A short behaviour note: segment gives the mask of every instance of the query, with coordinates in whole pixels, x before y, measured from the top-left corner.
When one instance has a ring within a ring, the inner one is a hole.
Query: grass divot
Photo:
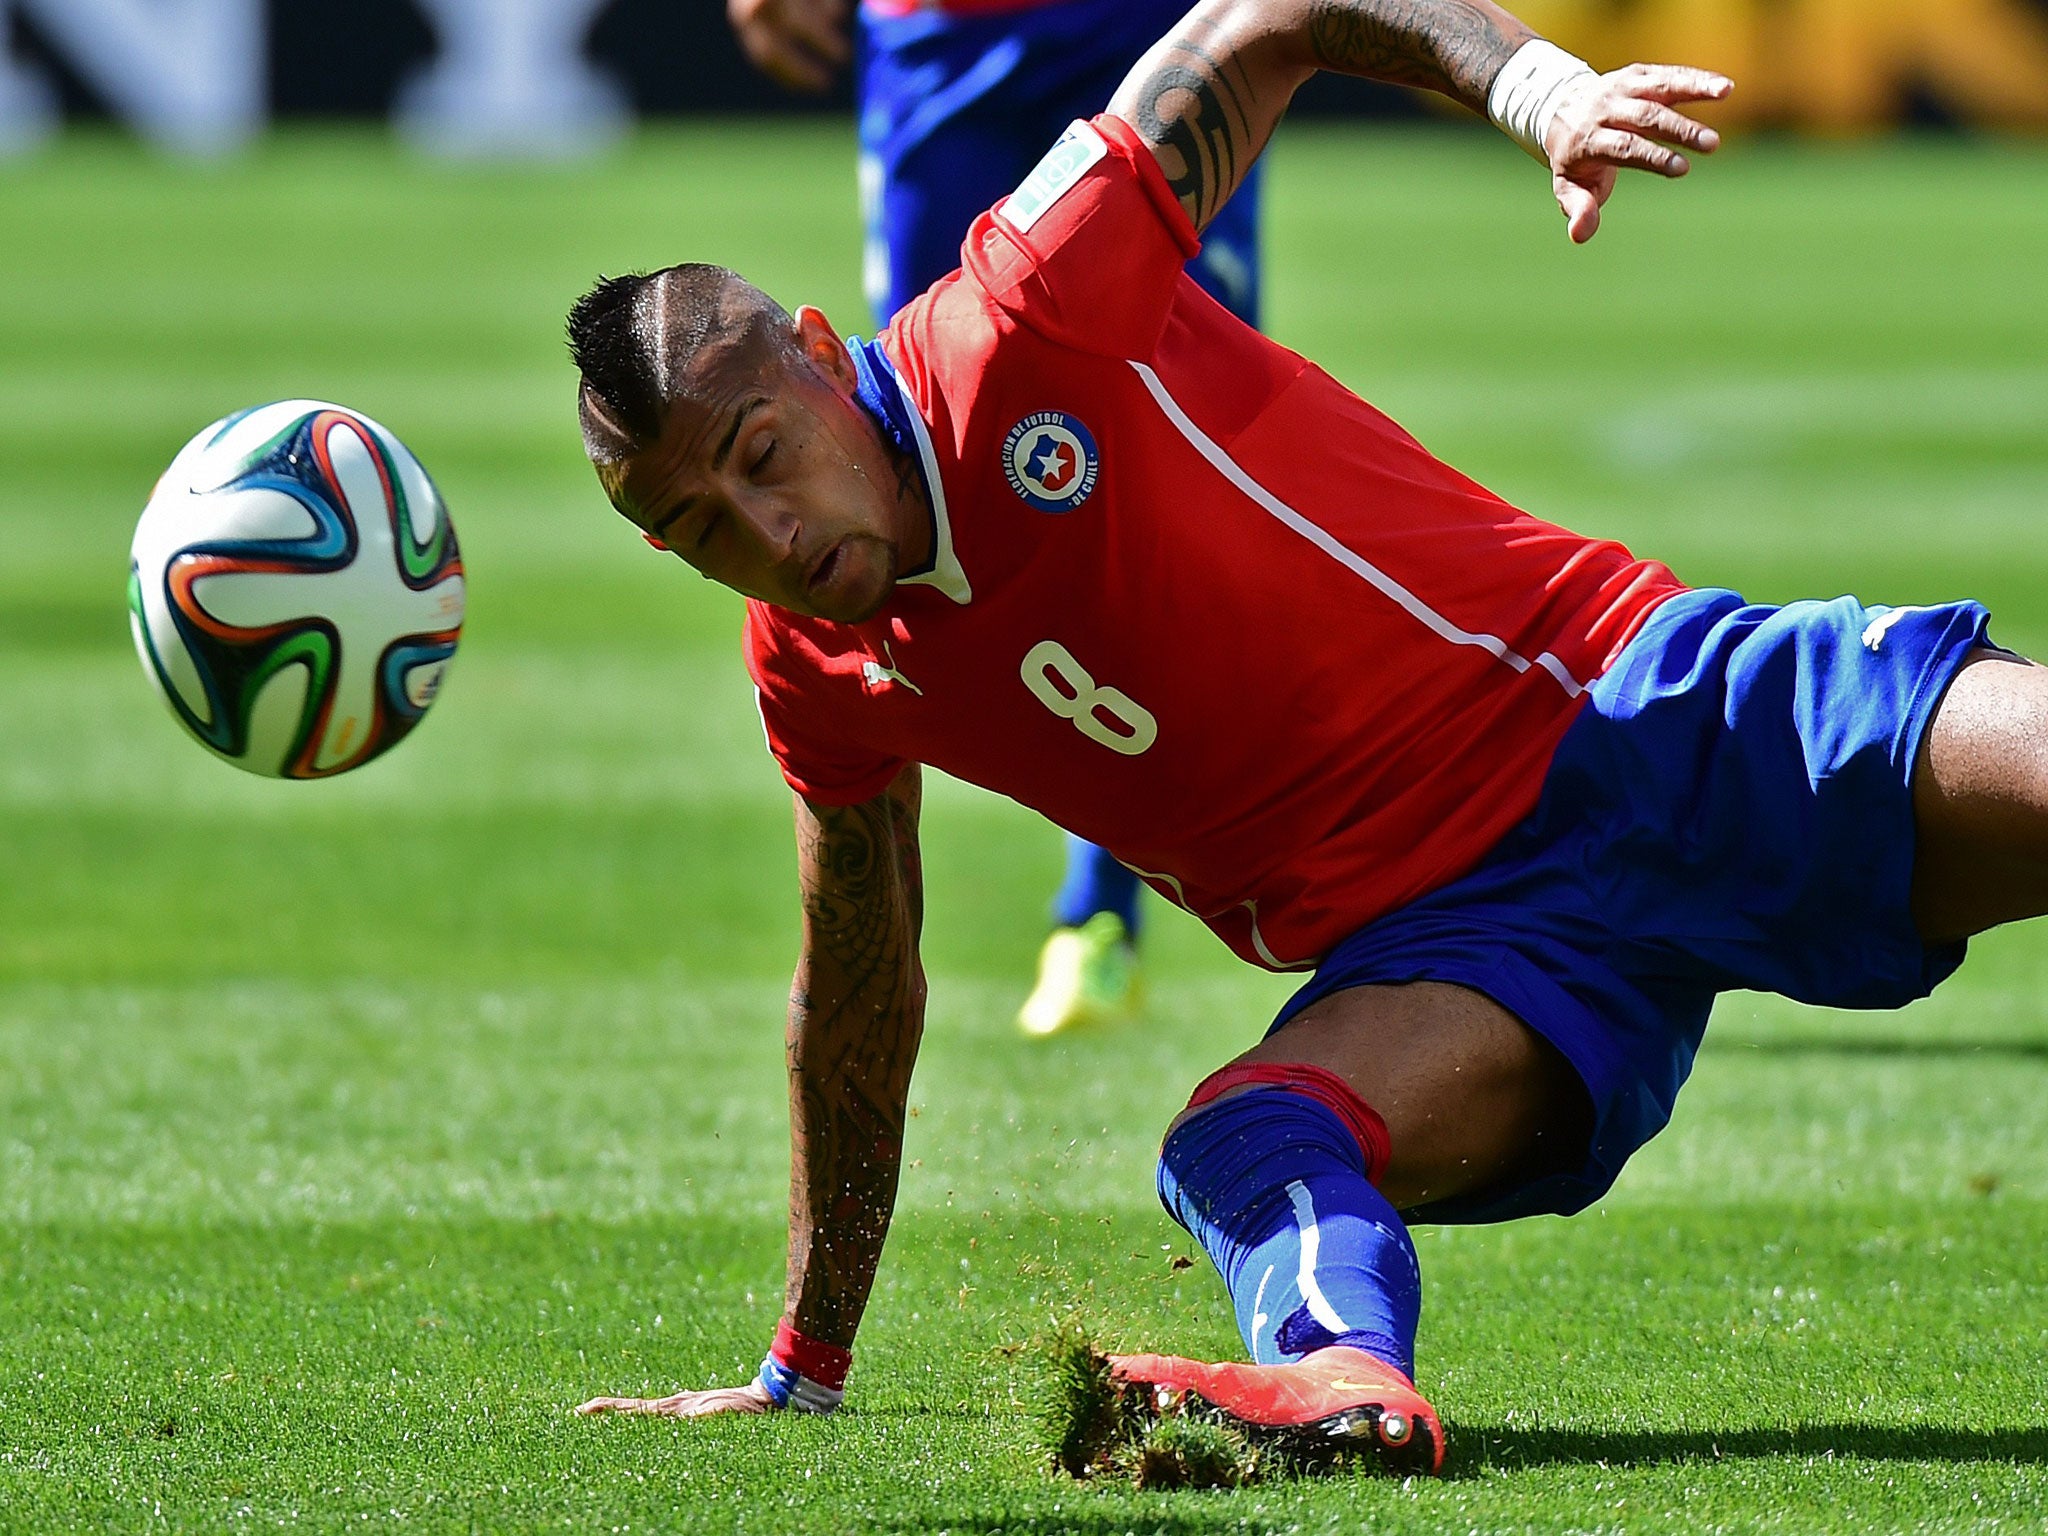
[[[1237,1428],[1217,1418],[1196,1398],[1163,1412],[1142,1388],[1118,1384],[1111,1376],[1109,1359],[1082,1325],[1072,1320],[1060,1326],[1044,1352],[1045,1374],[1040,1414],[1054,1467],[1076,1479],[1126,1483],[1141,1489],[1234,1488],[1254,1482],[1280,1465]]]
[[[1045,1370],[1040,1417],[1050,1442],[1052,1459],[1057,1468],[1074,1478],[1089,1478],[1114,1468],[1119,1455],[1134,1439],[1135,1431],[1125,1407],[1123,1390],[1111,1379],[1108,1357],[1095,1346],[1082,1325],[1071,1321],[1061,1324],[1044,1352]]]
[[[1117,1460],[1133,1485],[1141,1489],[1234,1488],[1257,1480],[1267,1462],[1243,1434],[1229,1426],[1186,1417],[1166,1416],[1152,1421]]]

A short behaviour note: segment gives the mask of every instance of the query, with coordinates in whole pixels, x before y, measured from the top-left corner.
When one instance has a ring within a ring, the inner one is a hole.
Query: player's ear
[[[858,375],[847,347],[823,312],[814,306],[802,305],[793,313],[798,342],[805,355],[825,373],[850,390],[858,388]]]

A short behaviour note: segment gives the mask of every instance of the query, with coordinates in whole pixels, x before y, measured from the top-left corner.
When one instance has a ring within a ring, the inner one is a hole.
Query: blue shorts
[[[879,323],[960,263],[960,248],[971,221],[1015,188],[1072,121],[1101,113],[1133,63],[1185,13],[1185,0],[1057,0],[1053,4],[983,16],[955,16],[923,9],[898,17],[860,13],[858,87],[867,296]],[[1258,324],[1257,167],[1207,230],[1190,272],[1208,291],[1250,324]]]
[[[1922,737],[1950,680],[1985,637],[1989,615],[1976,603],[1885,610],[1846,598],[1776,607],[1749,605],[1734,592],[1701,589],[1665,601],[1601,680],[1557,749],[1536,807],[1472,872],[1345,938],[1279,1014],[1276,1029],[1315,1000],[1350,987],[1434,979],[1485,993],[1551,1041],[1585,1081],[1594,1122],[1583,1167],[1431,1205],[1412,1214],[1428,1222],[1475,1222],[1580,1210],[1607,1191],[1627,1159],[1667,1124],[1718,992],[1749,988],[1839,1008],[1894,1008],[1925,995],[1962,961],[1964,945],[1924,945],[1909,914],[1915,838],[1910,779]]]

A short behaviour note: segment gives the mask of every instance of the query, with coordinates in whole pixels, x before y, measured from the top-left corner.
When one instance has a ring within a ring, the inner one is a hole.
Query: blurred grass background
[[[1586,1218],[1425,1235],[1424,1377],[1452,1424],[1455,1478],[1426,1489],[1353,1481],[1167,1500],[1061,1486],[1039,1469],[1018,1345],[1074,1304],[1131,1344],[1234,1350],[1221,1292],[1149,1192],[1156,1134],[1198,1076],[1256,1036],[1285,990],[1155,905],[1149,1017],[1128,1029],[1033,1046],[1010,1031],[1059,865],[1055,837],[1008,802],[942,782],[926,810],[933,1008],[903,1201],[846,1416],[827,1424],[575,1424],[581,1396],[740,1379],[777,1315],[785,1155],[779,1016],[796,937],[786,794],[760,746],[729,597],[652,554],[604,507],[578,451],[560,315],[597,272],[712,258],[862,331],[850,134],[829,125],[732,123],[648,131],[615,158],[573,169],[452,169],[407,159],[371,133],[300,129],[224,165],[176,168],[91,132],[0,173],[0,1291],[0,1529],[335,1527],[1134,1530],[2030,1527],[2044,1516],[2041,1242],[2048,1233],[2048,946],[2032,931],[1993,936],[1938,998],[1898,1016],[1840,1016],[1741,995],[1724,1000],[1676,1124]],[[1759,598],[1986,599],[2005,643],[2048,654],[2048,150],[2011,142],[1741,143],[1677,186],[1627,185],[1593,246],[1571,250],[1534,166],[1480,135],[1298,126],[1273,151],[1269,325],[1510,500]],[[429,464],[452,506],[472,581],[469,631],[434,717],[387,761],[327,785],[276,785],[239,776],[182,739],[129,650],[122,599],[127,538],[153,478],[193,430],[236,406],[297,394],[338,399],[383,419]]]

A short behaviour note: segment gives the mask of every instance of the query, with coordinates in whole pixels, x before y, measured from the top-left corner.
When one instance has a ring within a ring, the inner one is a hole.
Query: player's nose
[[[802,517],[781,498],[743,495],[735,498],[733,510],[763,566],[791,582],[800,583],[806,572]]]
[[[779,496],[743,495],[734,499],[734,513],[770,560],[778,565],[795,561],[802,542],[802,520],[796,508]]]

